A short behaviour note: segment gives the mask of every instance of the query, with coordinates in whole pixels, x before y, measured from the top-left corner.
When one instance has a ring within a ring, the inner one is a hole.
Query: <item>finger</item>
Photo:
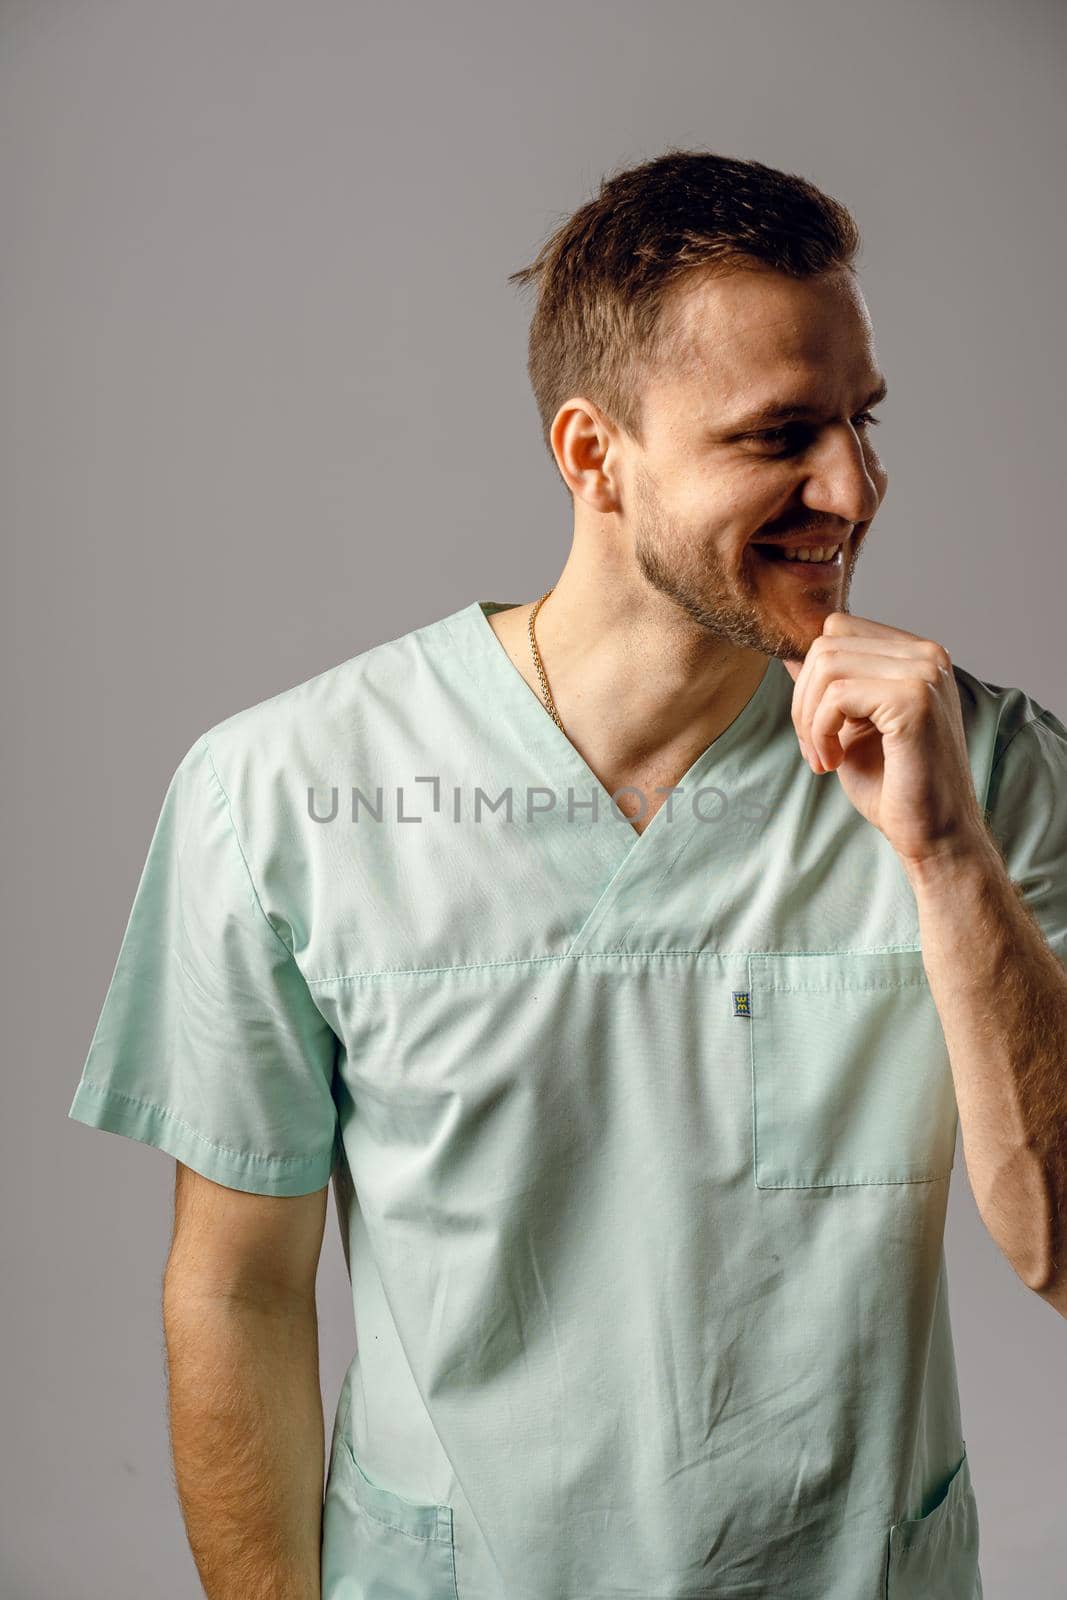
[[[911,636],[904,638],[854,634],[835,638],[825,635],[819,636],[827,641],[812,652],[811,647],[803,661],[796,663],[797,671],[790,674],[794,682],[794,705],[799,708],[806,698],[808,687],[820,656],[836,655],[843,650],[916,659],[916,640]],[[800,680],[803,667],[811,660],[811,671],[806,675],[798,693],[796,686]],[[919,644],[924,644],[933,649],[932,642],[919,640]]]
[[[846,722],[861,724],[866,720],[881,735],[883,746],[929,715],[940,684],[925,675],[908,675],[906,679],[895,681],[879,677],[865,679],[853,677],[836,680],[829,686],[813,718],[816,740],[827,738],[831,750],[840,744],[839,731]],[[848,744],[865,731],[858,725]]]
[[[823,636],[862,635],[885,638],[895,638],[907,640],[922,640],[921,636],[876,620],[845,612],[838,611],[829,614],[823,622]]]
[[[831,645],[812,647],[805,659],[804,668],[795,683],[792,704],[794,724],[801,742],[811,744],[811,723],[813,715],[828,683],[840,676],[905,676],[914,671],[916,659],[913,646],[900,641],[864,640],[861,645],[851,640]]]
[[[872,729],[877,727],[873,720],[873,712],[885,702],[886,680],[880,677],[869,679],[853,678],[837,681],[834,692],[823,696],[813,715],[809,741],[823,767],[830,771],[838,765],[845,755],[845,746],[840,736],[846,723],[856,722],[856,735],[861,732],[860,724],[867,722]]]
[[[895,656],[841,650],[821,653],[809,678],[799,711],[798,737],[812,749],[824,766],[835,765],[844,751],[836,736],[843,721],[852,718],[866,719],[871,716],[871,709],[885,703],[887,682],[929,681],[930,662],[916,660],[914,654]],[[831,685],[836,685],[831,702],[836,708],[844,705],[857,708],[845,710],[838,721],[829,727],[829,738],[825,738],[826,726],[820,715],[827,701],[827,692]],[[864,685],[863,693],[854,692],[851,685]],[[880,692],[872,695],[872,686],[879,686]]]
[[[921,659],[921,652],[917,652],[916,645],[926,645],[933,653],[933,641],[922,640],[919,636],[895,634],[890,636],[856,633],[831,635],[825,633],[819,637],[824,641],[819,650],[834,651],[841,649],[878,652],[889,654],[904,654]]]

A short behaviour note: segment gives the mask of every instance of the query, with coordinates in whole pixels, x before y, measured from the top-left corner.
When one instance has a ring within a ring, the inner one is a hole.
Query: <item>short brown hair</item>
[[[756,162],[673,147],[655,159],[604,178],[596,197],[579,208],[550,235],[531,264],[509,275],[508,283],[537,284],[537,300],[529,331],[527,367],[550,457],[550,427],[560,406],[572,395],[583,394],[640,443],[642,439],[642,380],[647,371],[673,361],[677,331],[670,292],[687,274],[720,275],[757,261],[799,278],[840,267],[851,269],[861,238],[849,210],[803,178]]]

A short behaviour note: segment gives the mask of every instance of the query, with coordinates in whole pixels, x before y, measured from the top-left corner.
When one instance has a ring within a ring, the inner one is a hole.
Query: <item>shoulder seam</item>
[[[983,796],[983,811],[987,810],[987,803],[994,778],[1005,757],[1017,738],[1029,728],[1042,722],[1045,713],[1043,712],[1036,716],[1028,719],[1014,733],[990,767]]]
[[[228,823],[258,909],[268,929],[291,961],[295,959],[294,952],[278,932],[267,916],[263,906],[235,825],[230,798],[217,771],[217,770],[206,734],[201,741],[211,769],[212,774],[225,803]]]

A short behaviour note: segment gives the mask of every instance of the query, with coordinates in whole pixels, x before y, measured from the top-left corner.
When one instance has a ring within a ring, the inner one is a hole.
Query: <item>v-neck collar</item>
[[[665,800],[641,834],[614,806],[610,795],[520,672],[488,622],[492,612],[510,609],[515,603],[478,600],[441,621],[450,642],[449,667],[465,672],[474,692],[477,715],[491,717],[495,711],[539,783],[550,795],[570,791],[576,796],[574,812],[568,803],[551,809],[537,821],[560,845],[560,832],[571,834],[585,871],[592,851],[606,872],[598,894],[579,921],[564,953],[570,957],[624,953],[640,941],[640,927],[673,875],[680,872],[701,822],[713,820],[696,808],[696,794],[704,787],[734,789],[745,782],[746,739],[761,752],[785,724],[793,683],[779,658],[770,658],[759,685],[736,717],[697,757],[679,781],[672,815]],[[596,796],[596,817],[589,813],[588,800]],[[570,827],[580,805],[579,828]]]
[[[525,748],[551,781],[561,778],[576,791],[597,793],[598,815],[619,826],[608,831],[619,834],[627,851],[652,848],[645,842],[670,828],[664,803],[640,833],[616,810],[612,797],[583,756],[551,717],[543,702],[521,674],[488,620],[493,613],[515,608],[519,603],[476,600],[449,620],[463,629],[462,645],[473,652],[477,663],[467,660],[478,682],[486,687],[504,711],[521,728]],[[693,761],[677,784],[688,791],[742,740],[780,684],[785,670],[778,658],[770,657],[758,686],[736,716]]]

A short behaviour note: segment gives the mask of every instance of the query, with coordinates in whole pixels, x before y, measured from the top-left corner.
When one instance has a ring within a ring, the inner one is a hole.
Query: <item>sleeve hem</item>
[[[294,1196],[316,1192],[329,1184],[337,1140],[325,1151],[310,1155],[270,1155],[232,1150],[210,1141],[166,1108],[107,1089],[83,1077],[67,1114],[69,1119],[158,1148],[208,1178],[224,1186],[251,1193],[279,1196]]]

